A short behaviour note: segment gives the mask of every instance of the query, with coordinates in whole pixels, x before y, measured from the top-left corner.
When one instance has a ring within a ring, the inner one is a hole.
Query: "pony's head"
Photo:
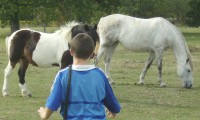
[[[82,33],[86,33],[90,36],[91,36],[94,42],[95,47],[94,54],[92,57],[96,56],[98,50],[99,44],[99,37],[96,30],[97,30],[97,25],[92,26],[85,24],[79,24],[81,25],[76,25],[76,26],[72,28],[72,38],[74,38],[77,34]]]
[[[179,69],[178,75],[180,76],[181,80],[183,80],[183,87],[187,88],[191,88],[193,83],[192,69],[191,60],[190,58],[187,58],[186,62],[182,65]]]

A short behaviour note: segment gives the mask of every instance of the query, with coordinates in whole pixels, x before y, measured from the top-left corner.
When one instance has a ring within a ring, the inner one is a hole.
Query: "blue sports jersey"
[[[68,111],[67,119],[74,120],[106,120],[105,109],[104,105],[110,111],[114,113],[119,113],[121,108],[117,100],[114,95],[111,87],[109,83],[108,84],[108,80],[102,71],[98,68],[97,68],[93,65],[73,65],[72,68],[72,74],[70,92]],[[52,91],[50,95],[47,100],[46,107],[54,111],[56,111],[61,105],[61,112],[60,110],[61,115],[65,115],[63,110],[65,105],[64,105],[66,97],[68,71],[68,67],[58,72],[55,79]]]

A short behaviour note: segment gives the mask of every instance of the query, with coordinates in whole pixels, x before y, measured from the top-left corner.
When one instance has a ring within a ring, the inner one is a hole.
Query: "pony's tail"
[[[7,36],[5,41],[6,49],[7,54],[9,54],[9,49],[8,51],[9,47],[8,45],[9,45],[8,41],[9,43],[9,36]]]

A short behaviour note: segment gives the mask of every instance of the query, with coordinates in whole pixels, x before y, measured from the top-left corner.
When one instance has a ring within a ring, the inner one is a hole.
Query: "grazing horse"
[[[44,33],[37,31],[26,29],[19,30],[15,32],[9,37],[6,39],[6,43],[8,54],[9,59],[7,67],[5,69],[4,78],[4,82],[3,86],[2,91],[3,96],[7,96],[9,95],[8,88],[8,79],[12,71],[17,63],[21,64],[20,65],[18,72],[19,80],[19,85],[21,89],[21,92],[22,96],[31,96],[31,92],[27,89],[27,87],[25,83],[25,74],[29,64],[31,64],[38,67],[45,67],[60,66],[61,69],[64,68],[70,64],[72,64],[73,60],[72,56],[70,55],[68,41],[78,34],[79,33],[86,33],[92,37],[94,41],[96,48],[98,45],[99,39],[98,35],[96,31],[97,26],[88,26],[88,25],[76,22],[70,22],[64,26],[59,30],[53,33]]]
[[[124,15],[118,14],[114,14],[101,18],[98,24],[97,29],[98,35],[99,33],[100,43],[99,48],[97,56],[95,60],[95,64],[97,64],[101,57],[105,55],[104,62],[105,60],[105,71],[110,83],[114,82],[110,75],[109,65],[114,51],[119,42],[127,49],[131,51],[140,52],[148,52],[150,53],[143,70],[140,76],[139,84],[144,84],[144,78],[147,71],[156,57],[157,62],[157,67],[159,72],[158,79],[161,87],[166,86],[162,79],[162,59],[164,50],[168,48],[172,49],[175,55],[177,62],[177,73],[179,77],[183,80],[183,86],[186,88],[191,88],[193,83],[191,55],[185,40],[183,36],[179,30],[172,24],[164,18],[158,17],[147,19],[142,19]]]

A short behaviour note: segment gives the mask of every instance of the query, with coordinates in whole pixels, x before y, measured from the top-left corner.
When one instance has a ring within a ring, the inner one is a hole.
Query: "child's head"
[[[71,50],[72,50],[75,57],[78,58],[82,59],[86,59],[90,58],[90,57],[92,54],[94,50],[94,43],[92,38],[88,35],[84,33],[80,33],[76,35],[70,42]]]

